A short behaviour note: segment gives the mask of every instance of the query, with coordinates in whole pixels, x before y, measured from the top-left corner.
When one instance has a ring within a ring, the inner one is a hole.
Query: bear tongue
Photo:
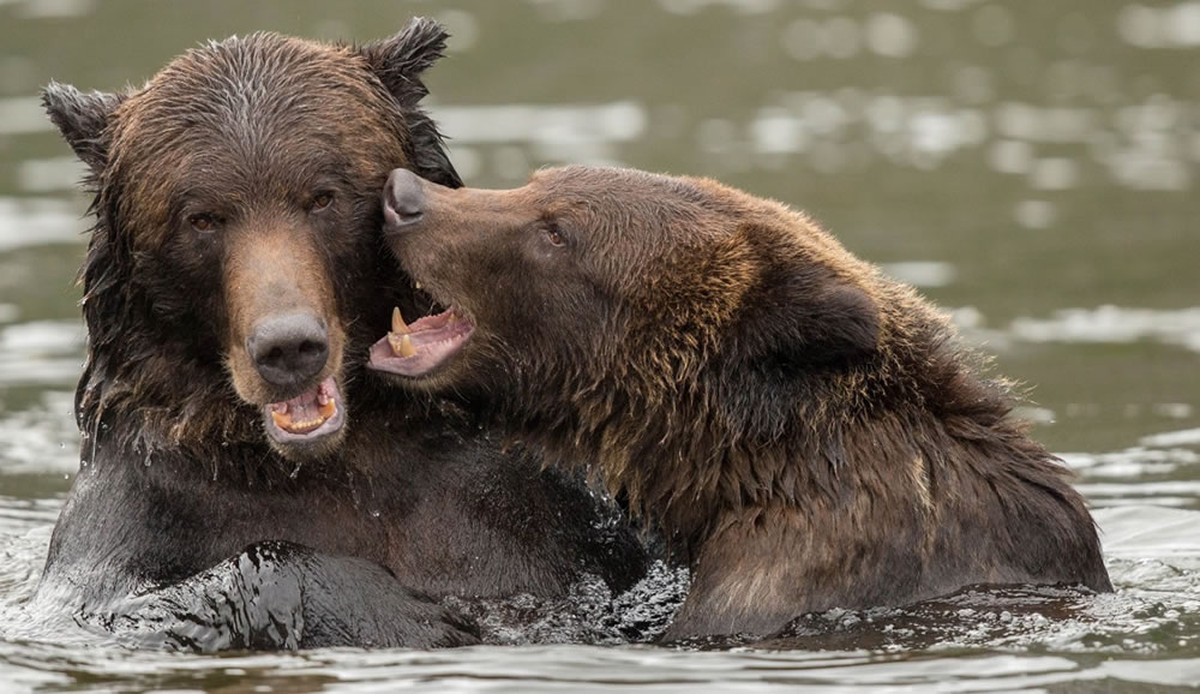
[[[268,405],[273,423],[279,428],[290,433],[300,434],[315,430],[331,418],[337,411],[334,382],[329,378],[310,390],[290,400],[274,403]]]

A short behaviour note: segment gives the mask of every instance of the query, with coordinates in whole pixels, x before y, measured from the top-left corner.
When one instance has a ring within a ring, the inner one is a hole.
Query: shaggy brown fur
[[[49,609],[74,611],[85,622],[149,632],[165,644],[202,648],[343,645],[445,645],[474,641],[471,629],[409,590],[440,597],[560,596],[587,571],[623,587],[640,577],[646,557],[627,527],[603,525],[608,516],[577,481],[541,471],[538,459],[518,450],[505,452],[452,409],[402,401],[362,370],[363,355],[396,304],[410,310],[429,301],[395,280],[396,268],[376,232],[382,222],[378,191],[392,167],[406,165],[445,185],[460,185],[433,123],[417,105],[426,92],[420,74],[439,57],[447,34],[434,21],[414,20],[401,34],[357,48],[260,33],[208,44],[177,58],[142,87],[118,94],[90,93],[52,84],[44,94],[48,113],[93,174],[95,220],[82,273],[89,356],[77,393],[77,418],[84,437],[81,469],[54,533],[38,600]]]
[[[571,167],[541,171],[523,188],[508,191],[450,190],[396,170],[385,189],[386,238],[404,267],[451,312],[462,345],[435,360],[421,351],[422,320],[411,327],[419,353],[407,358],[374,348],[371,365],[395,373],[408,388],[489,395],[507,425],[560,451],[586,451],[609,486],[683,544],[694,572],[691,593],[668,634],[675,637],[743,632],[769,634],[800,613],[828,608],[904,604],[977,583],[1066,583],[1111,590],[1093,523],[1065,468],[1009,416],[1014,403],[1009,383],[984,376],[981,359],[960,345],[949,320],[911,290],[851,254],[806,215],[705,179],[666,177],[628,170]]]
[[[360,253],[352,237],[337,230],[364,226],[375,210],[363,192],[382,180],[390,166],[433,148],[443,164],[425,169],[444,184],[458,185],[457,176],[444,160],[433,125],[415,109],[425,89],[405,82],[437,59],[437,35],[426,29],[394,55],[397,43],[379,43],[364,49],[318,44],[294,38],[259,35],[191,51],[170,64],[141,89],[120,95],[83,94],[52,86],[72,110],[89,109],[95,132],[70,132],[79,126],[52,108],[51,114],[95,174],[97,224],[83,273],[85,318],[89,327],[91,357],[79,396],[85,432],[104,416],[141,419],[145,446],[206,446],[215,458],[217,446],[262,440],[262,429],[243,410],[297,394],[264,381],[247,353],[246,337],[263,317],[297,311],[311,312],[328,326],[330,353],[327,365],[313,381],[342,374],[346,306],[340,306],[325,265],[353,266],[344,259]],[[207,364],[224,359],[241,403],[228,400],[225,383],[207,376]],[[319,453],[337,443],[341,432],[318,446],[280,446],[292,455]],[[370,266],[337,280],[348,287],[369,277]],[[313,200],[323,193],[334,197],[326,208],[313,210]],[[163,343],[178,344],[182,354],[163,350]],[[210,391],[181,398],[189,387]],[[397,84],[385,85],[381,77],[391,72]],[[130,325],[148,323],[149,330],[129,330]]]

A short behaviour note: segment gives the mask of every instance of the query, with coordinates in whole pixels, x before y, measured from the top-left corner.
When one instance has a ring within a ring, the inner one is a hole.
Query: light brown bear
[[[413,389],[486,398],[513,433],[544,444],[570,460],[592,459],[606,484],[682,546],[691,567],[693,586],[666,637],[774,632],[802,613],[830,608],[906,604],[976,584],[1081,584],[1097,591],[1111,590],[1094,523],[1062,464],[1010,417],[1015,398],[1008,382],[984,376],[982,359],[961,345],[949,320],[914,292],[853,255],[805,214],[705,179],[671,177],[621,169],[572,167],[540,171],[523,188],[501,191],[445,188],[403,170],[393,171],[384,192],[387,242],[403,266],[448,311],[402,324],[372,348],[371,364]]]

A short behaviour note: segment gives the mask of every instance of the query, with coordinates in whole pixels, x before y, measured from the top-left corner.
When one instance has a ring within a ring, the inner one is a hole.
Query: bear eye
[[[334,197],[332,192],[325,191],[325,192],[316,193],[310,202],[309,209],[310,212],[319,212],[327,208],[332,204]]]
[[[218,225],[218,221],[214,215],[210,213],[198,213],[189,215],[187,219],[188,223],[194,231],[205,233],[214,231]]]
[[[556,223],[550,223],[545,226],[544,233],[550,244],[556,247],[561,247],[566,245],[566,238]]]

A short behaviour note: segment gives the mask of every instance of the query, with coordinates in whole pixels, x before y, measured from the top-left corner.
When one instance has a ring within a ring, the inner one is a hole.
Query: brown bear
[[[830,608],[906,604],[975,584],[1081,584],[1097,591],[1111,590],[1093,521],[1063,466],[1009,416],[1015,400],[1009,383],[984,376],[981,359],[960,345],[949,320],[911,290],[851,254],[806,215],[705,179],[678,178],[620,169],[572,167],[539,171],[525,187],[503,191],[448,189],[403,170],[393,172],[384,191],[387,242],[405,269],[446,311],[405,324],[402,318],[372,349],[371,364],[413,390],[490,396],[493,415],[511,429],[565,454],[582,452],[610,488],[682,546],[692,570],[692,590],[666,635],[671,638],[740,633],[769,635],[802,613]]]
[[[576,477],[549,472],[529,450],[502,448],[452,405],[399,400],[385,383],[362,368],[371,342],[387,328],[393,304],[414,311],[429,299],[396,280],[396,266],[377,233],[383,221],[378,192],[391,168],[405,165],[446,186],[460,185],[437,130],[417,104],[426,93],[420,74],[441,54],[447,34],[435,22],[414,19],[399,35],[360,47],[331,45],[265,33],[210,43],[178,57],[142,87],[119,93],[85,93],[53,83],[43,96],[49,115],[90,170],[96,219],[81,274],[89,356],[77,392],[77,420],[83,435],[80,470],[55,529],[34,606],[45,615],[66,614],[85,626],[144,644],[197,649],[391,645],[434,646],[476,642],[477,629],[431,599],[484,600],[519,594],[557,598],[583,578],[601,577],[616,591],[641,577],[647,557],[636,535]]]

